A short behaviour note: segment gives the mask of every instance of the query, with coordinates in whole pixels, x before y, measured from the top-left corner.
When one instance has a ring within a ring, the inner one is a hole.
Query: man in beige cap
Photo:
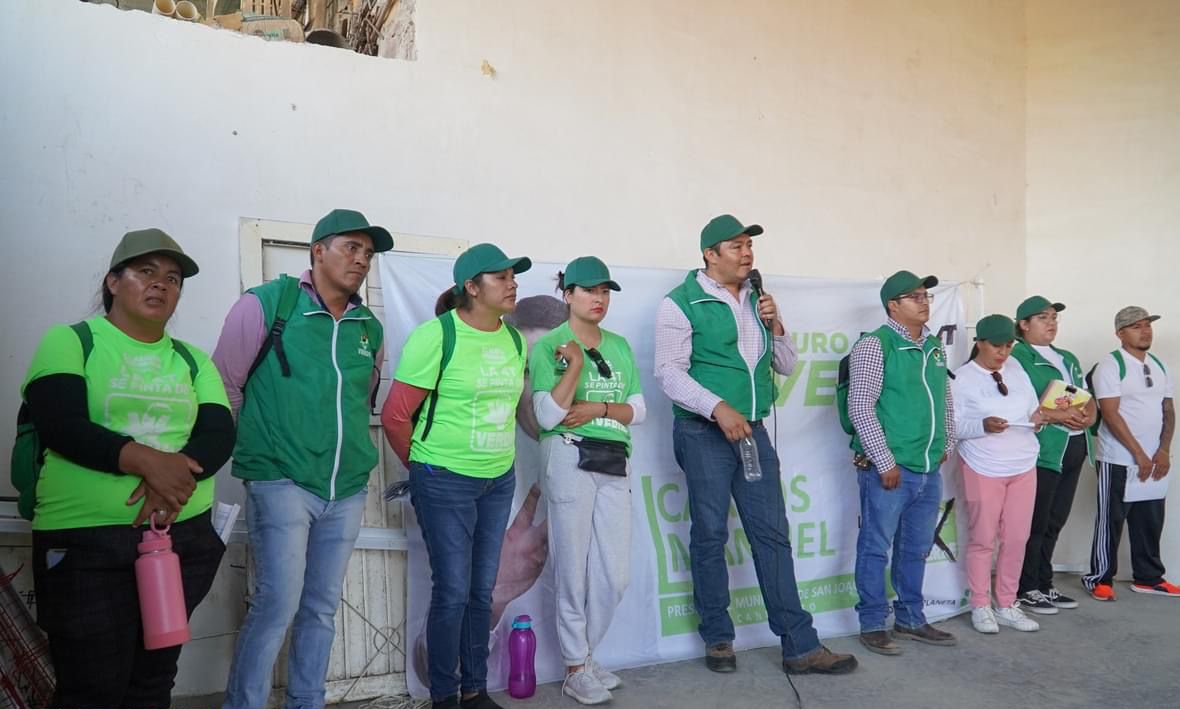
[[[1096,460],[1098,479],[1098,508],[1092,550],[1090,573],[1081,579],[1096,601],[1116,601],[1113,579],[1117,571],[1117,555],[1124,520],[1129,528],[1133,578],[1131,590],[1136,592],[1180,597],[1180,587],[1166,581],[1160,554],[1160,540],[1165,510],[1164,498],[1125,501],[1135,481],[1160,480],[1170,472],[1170,450],[1175,424],[1173,401],[1173,382],[1163,363],[1149,351],[1153,338],[1153,322],[1159,318],[1140,307],[1130,306],[1119,311],[1115,318],[1115,331],[1123,346],[1103,358],[1091,372],[1090,383],[1101,413]]]

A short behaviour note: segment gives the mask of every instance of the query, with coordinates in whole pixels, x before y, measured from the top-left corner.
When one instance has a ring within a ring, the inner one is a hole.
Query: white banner
[[[858,633],[853,576],[857,530],[858,490],[847,437],[837,422],[834,402],[838,365],[861,332],[877,328],[883,320],[878,281],[845,281],[765,276],[765,289],[775,296],[801,357],[790,377],[778,377],[779,395],[775,415],[766,421],[777,447],[801,599],[823,637]],[[703,650],[692,605],[688,509],[684,478],[672,455],[672,406],[652,377],[654,313],[662,297],[685,278],[685,272],[661,269],[611,268],[623,291],[613,295],[605,327],[628,338],[637,358],[648,409],[648,420],[633,429],[633,529],[631,584],[595,659],[611,668],[630,667],[701,656]],[[452,284],[451,259],[388,252],[380,258],[386,317],[386,353],[392,372],[409,331],[432,315],[436,296]],[[488,683],[492,692],[507,686],[507,635],[513,615],[531,615],[538,641],[537,672],[539,682],[560,680],[565,672],[556,640],[552,574],[546,567],[534,581],[535,568],[524,562],[501,566],[501,580],[527,590],[508,604],[493,631]],[[966,538],[956,469],[944,468],[944,509],[937,544],[930,557],[924,586],[929,619],[953,616],[966,606],[965,574],[959,562]],[[730,573],[731,607],[739,649],[777,645],[780,640],[769,631],[748,542],[731,507],[731,534],[725,551]],[[408,541],[407,681],[414,696],[427,696],[424,632],[430,596],[430,570],[411,505],[405,504]],[[543,499],[529,530],[520,508],[539,471],[538,445],[518,429],[516,494],[512,518],[524,534],[511,534],[504,558],[522,561],[545,536]],[[969,350],[960,284],[945,284],[936,288],[930,327],[944,339],[951,364],[963,363]],[[558,264],[538,263],[519,278],[519,297],[553,295]]]

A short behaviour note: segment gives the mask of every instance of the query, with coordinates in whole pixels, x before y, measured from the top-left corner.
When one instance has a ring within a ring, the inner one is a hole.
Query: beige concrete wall
[[[171,231],[202,265],[202,274],[188,283],[172,327],[179,337],[211,349],[226,310],[239,294],[237,223],[244,216],[310,223],[334,206],[355,206],[394,231],[497,242],[510,252],[558,261],[593,251],[615,265],[698,266],[697,233],[710,216],[729,211],[768,228],[757,243],[759,266],[768,273],[858,278],[881,276],[903,267],[953,280],[986,279],[990,304],[1009,311],[1024,289],[1024,8],[1018,0],[975,2],[811,0],[659,0],[582,3],[527,0],[417,3],[417,62],[374,59],[312,45],[278,44],[88,3],[9,0],[0,16],[0,79],[5,103],[0,118],[0,232],[5,242],[0,278],[33,308],[5,310],[0,348],[0,431],[12,431],[19,382],[37,340],[48,325],[85,316],[112,246],[125,230],[154,224]],[[214,692],[224,685],[223,667],[186,652],[178,694]],[[220,618],[241,601],[227,596],[203,611]],[[479,70],[484,59],[496,70],[490,78]]]
[[[1180,261],[1180,4],[1171,0],[1032,0],[1028,3],[1027,216],[1028,289],[1067,303],[1058,342],[1080,355],[1086,369],[1102,354],[1118,346],[1112,328],[1114,313],[1124,305],[1138,304],[1163,315],[1156,328],[1154,351],[1180,376],[1180,283],[1175,274]],[[1087,564],[1093,521],[1095,488],[1092,472],[1087,471],[1056,560],[1068,564]],[[1172,522],[1165,528],[1165,562],[1180,578],[1180,524]],[[1125,556],[1119,567],[1129,574],[1130,569]]]

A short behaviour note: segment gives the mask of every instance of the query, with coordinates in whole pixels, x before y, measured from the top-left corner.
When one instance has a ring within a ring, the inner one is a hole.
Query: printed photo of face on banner
[[[531,405],[532,391],[526,369],[524,389],[516,410],[516,456],[514,465],[516,485],[510,523],[505,533],[492,601],[491,635],[489,639],[488,680],[490,687],[498,687],[505,683],[508,672],[508,659],[505,649],[514,616],[527,613],[532,619],[537,641],[538,675],[547,658],[558,658],[554,617],[554,588],[551,569],[546,569],[548,554],[548,533],[545,503],[542,490],[539,430]],[[568,309],[561,300],[548,294],[518,298],[515,310],[504,317],[504,321],[519,330],[527,343],[526,357],[539,338],[565,321]],[[428,691],[427,650],[425,623],[413,644],[412,660],[414,673]]]

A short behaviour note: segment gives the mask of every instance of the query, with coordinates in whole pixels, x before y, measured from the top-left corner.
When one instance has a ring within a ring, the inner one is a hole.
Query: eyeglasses
[[[599,373],[603,378],[612,378],[612,372],[609,366],[600,353],[594,348],[586,348],[585,352],[590,358],[596,366]]]
[[[997,371],[991,373],[991,377],[996,383],[999,393],[1003,396],[1008,396],[1009,392],[1007,385],[1003,382],[1002,375]]]
[[[933,293],[925,292],[926,293],[912,292],[896,297],[894,300],[900,301],[906,299],[912,300],[916,303],[933,303],[935,296]]]
[[[1151,371],[1148,365],[1145,362],[1143,365],[1143,371],[1145,382],[1146,387],[1150,389],[1153,385],[1153,381],[1151,375]]]

